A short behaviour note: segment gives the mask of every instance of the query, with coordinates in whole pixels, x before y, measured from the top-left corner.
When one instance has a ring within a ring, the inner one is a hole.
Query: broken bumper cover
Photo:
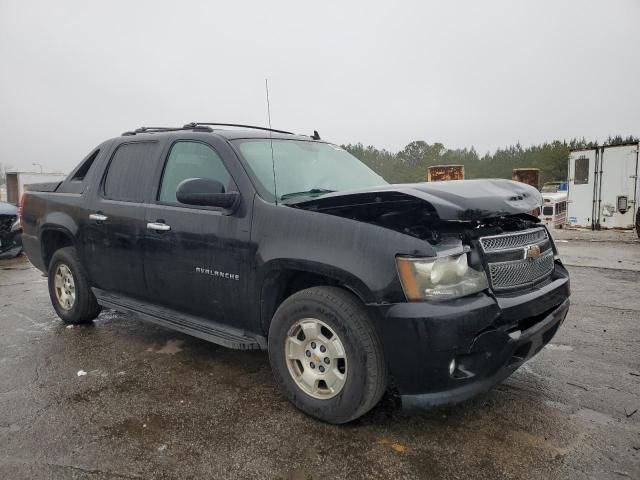
[[[482,352],[481,359],[485,358],[488,363],[483,370],[495,371],[479,378],[473,378],[479,375],[472,371],[471,381],[446,391],[422,394],[402,395],[402,406],[407,409],[428,407],[462,402],[489,390],[494,386],[508,377],[525,362],[541,350],[551,339],[563,321],[568,311],[569,303],[568,299],[537,324],[528,330],[517,339],[509,338],[509,340],[499,338],[500,334],[488,333],[480,336],[478,340],[484,344],[476,349]],[[459,375],[463,380],[465,365],[458,364]],[[462,362],[467,358],[472,357],[463,355]],[[486,369],[487,366],[498,367]]]
[[[545,285],[515,295],[498,297],[482,294],[439,304],[417,303],[396,304],[389,307],[372,307],[383,346],[392,384],[399,392],[404,409],[421,408],[461,402],[487,391],[510,375],[526,361],[535,355],[549,342],[565,319],[569,306],[569,279],[566,271],[559,262],[552,277]],[[455,370],[450,374],[451,362],[455,360]]]

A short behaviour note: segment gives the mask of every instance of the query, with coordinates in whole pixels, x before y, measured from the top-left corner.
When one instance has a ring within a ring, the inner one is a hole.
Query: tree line
[[[511,178],[513,168],[540,168],[543,182],[566,180],[569,153],[571,149],[596,147],[599,143],[583,139],[559,140],[523,148],[519,143],[480,156],[474,148],[448,149],[441,143],[430,144],[421,140],[411,142],[398,152],[394,153],[371,146],[365,146],[361,143],[344,145],[342,146],[390,183],[425,182],[428,167],[438,165],[464,165],[466,178]],[[620,135],[608,138],[602,145],[617,145],[632,142],[638,142],[638,138],[631,136],[624,137]]]
[[[567,179],[567,166],[570,149],[595,147],[599,143],[582,138],[545,143],[524,148],[518,143],[480,156],[474,148],[448,149],[441,143],[430,144],[421,140],[411,142],[398,152],[394,153],[371,146],[365,146],[360,143],[341,146],[363,162],[390,183],[425,182],[428,167],[436,165],[465,165],[465,178],[511,178],[513,168],[539,168],[542,172],[542,181],[561,181]],[[619,135],[608,139],[601,145],[616,145],[638,141],[638,137],[630,136],[624,137]],[[0,187],[6,183],[6,171],[10,171],[12,167],[0,164]]]

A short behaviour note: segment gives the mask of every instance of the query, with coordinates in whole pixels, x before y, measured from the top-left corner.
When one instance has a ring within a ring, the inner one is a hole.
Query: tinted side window
[[[589,180],[589,158],[583,157],[575,159],[575,163],[574,184],[588,184]]]
[[[99,148],[89,156],[80,166],[76,171],[70,181],[80,181],[84,180],[92,165],[94,161],[97,157],[100,151]]]
[[[154,142],[140,142],[124,144],[118,147],[111,160],[104,183],[103,192],[105,197],[110,199],[137,202],[143,202],[145,194],[149,189],[153,171],[156,161],[158,144]]]
[[[164,202],[177,203],[176,192],[178,184],[185,179],[198,178],[216,180],[223,184],[227,192],[231,178],[218,154],[210,147],[201,143],[184,141],[174,144],[167,160],[162,178],[158,200]]]

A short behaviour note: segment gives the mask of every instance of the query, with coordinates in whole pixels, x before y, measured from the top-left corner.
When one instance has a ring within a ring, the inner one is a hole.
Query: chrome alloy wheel
[[[338,336],[326,323],[314,318],[305,318],[297,321],[289,330],[285,342],[285,357],[289,373],[299,388],[312,397],[323,400],[332,398],[340,392],[345,385],[348,373],[346,353],[342,342]]]
[[[69,310],[73,307],[76,298],[74,278],[71,271],[68,266],[64,264],[60,264],[56,270],[54,278],[54,287],[57,300],[59,305],[65,310]]]

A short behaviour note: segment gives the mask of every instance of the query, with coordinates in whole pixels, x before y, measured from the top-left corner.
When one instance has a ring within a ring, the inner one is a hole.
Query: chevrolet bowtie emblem
[[[526,259],[530,259],[532,260],[540,256],[541,253],[540,248],[538,245],[530,245],[524,248],[524,258]]]

